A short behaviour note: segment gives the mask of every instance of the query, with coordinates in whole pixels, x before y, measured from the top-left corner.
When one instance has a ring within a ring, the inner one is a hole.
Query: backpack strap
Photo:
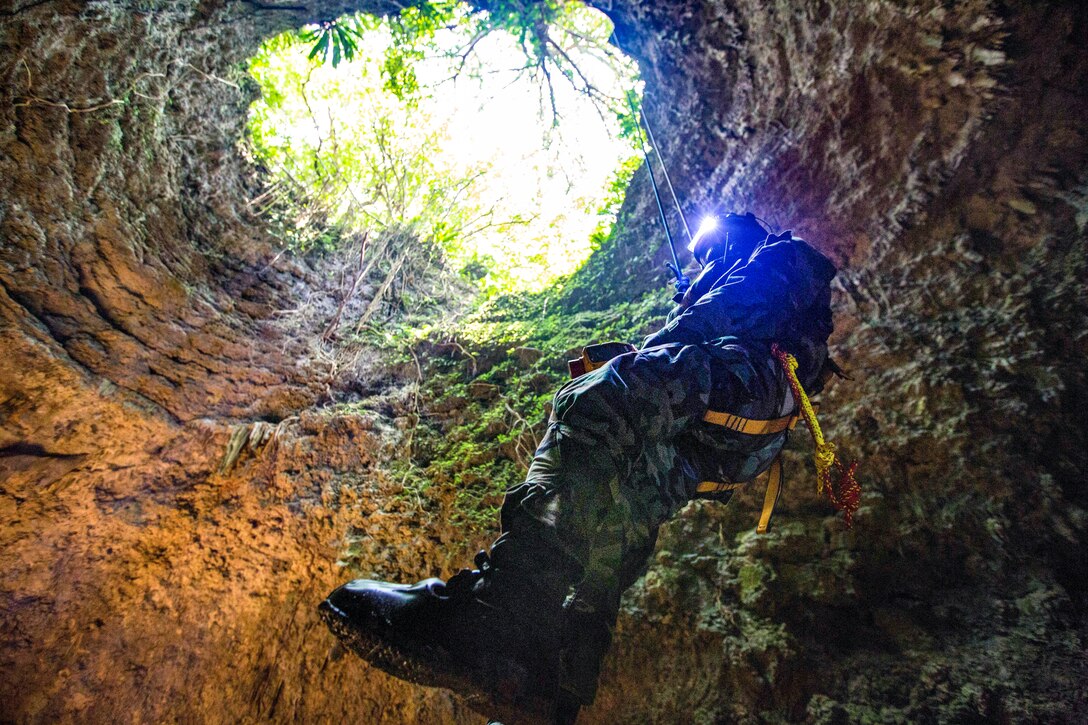
[[[794,429],[804,413],[801,407],[793,413],[776,419],[749,419],[722,411],[708,410],[703,418],[704,422],[722,426],[732,431],[750,435],[766,435]],[[768,482],[763,507],[757,528],[757,533],[766,533],[776,505],[781,493],[783,478],[781,458],[780,453],[772,462],[768,472]],[[707,481],[699,484],[696,493],[716,493],[735,490],[747,485],[752,482],[717,482]],[[818,403],[810,403],[814,409],[818,409]]]
[[[773,513],[781,493],[783,476],[781,453],[772,462],[768,475],[768,482],[761,514],[757,527],[757,534],[765,534],[768,530]]]
[[[757,528],[757,533],[763,534],[768,531],[773,512],[781,493],[783,478],[781,455],[780,453],[772,462],[768,471],[768,479],[763,506]],[[696,490],[697,493],[716,493],[735,490],[747,485],[753,481],[737,483],[705,481],[699,484]]]
[[[753,435],[761,435],[777,433],[795,427],[801,416],[801,409],[796,412],[780,418],[765,420],[745,418],[722,411],[708,410],[703,418],[705,422],[725,427],[735,432]]]

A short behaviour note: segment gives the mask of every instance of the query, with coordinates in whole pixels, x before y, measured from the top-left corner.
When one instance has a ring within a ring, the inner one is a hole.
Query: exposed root
[[[243,452],[248,450],[256,455],[262,449],[275,446],[287,424],[292,421],[297,419],[297,416],[291,416],[274,425],[260,420],[250,424],[241,424],[234,427],[219,468],[220,474],[227,474],[232,470]]]

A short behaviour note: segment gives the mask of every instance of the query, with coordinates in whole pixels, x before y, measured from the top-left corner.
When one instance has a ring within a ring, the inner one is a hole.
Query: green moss
[[[636,342],[662,317],[669,304],[651,294],[604,311],[569,312],[552,303],[553,293],[505,296],[481,304],[472,314],[454,324],[384,330],[371,340],[414,367],[410,350],[415,350],[424,375],[419,389],[421,420],[414,432],[410,479],[426,476],[431,485],[406,486],[406,495],[433,494],[453,501],[451,521],[471,529],[494,530],[497,520],[497,508],[505,489],[522,481],[535,447],[544,431],[553,393],[568,379],[566,361],[580,346],[614,339]],[[518,354],[530,347],[531,354]]]
[[[747,604],[753,603],[765,589],[765,579],[769,573],[768,567],[758,563],[751,563],[741,567],[738,573],[738,581],[741,601]]]

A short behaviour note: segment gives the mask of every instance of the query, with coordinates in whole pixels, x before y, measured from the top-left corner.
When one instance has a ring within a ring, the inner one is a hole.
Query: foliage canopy
[[[250,63],[263,97],[251,107],[249,128],[254,156],[271,172],[270,198],[288,202],[276,205],[288,242],[299,248],[332,247],[370,231],[372,254],[390,256],[420,249],[430,262],[455,271],[489,295],[519,289],[542,289],[554,279],[574,271],[607,233],[637,162],[632,108],[626,101],[638,84],[634,65],[607,43],[612,27],[605,16],[576,2],[521,2],[503,0],[470,6],[451,2],[427,3],[385,19],[360,14],[331,20],[269,39]]]

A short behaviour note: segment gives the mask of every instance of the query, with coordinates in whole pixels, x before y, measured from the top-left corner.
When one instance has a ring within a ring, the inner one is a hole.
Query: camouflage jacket
[[[712,385],[708,407],[748,418],[767,419],[793,413],[795,405],[784,376],[769,352],[775,342],[799,359],[799,378],[808,393],[819,392],[821,374],[828,359],[827,340],[832,330],[829,283],[836,273],[834,265],[816,249],[787,233],[769,237],[749,258],[726,266],[722,259],[708,264],[660,331],[646,339],[643,348],[665,345],[697,345],[710,354]],[[708,423],[698,423],[680,443],[681,452],[707,481],[748,481],[766,469],[785,443],[787,432],[760,436],[740,434]]]

